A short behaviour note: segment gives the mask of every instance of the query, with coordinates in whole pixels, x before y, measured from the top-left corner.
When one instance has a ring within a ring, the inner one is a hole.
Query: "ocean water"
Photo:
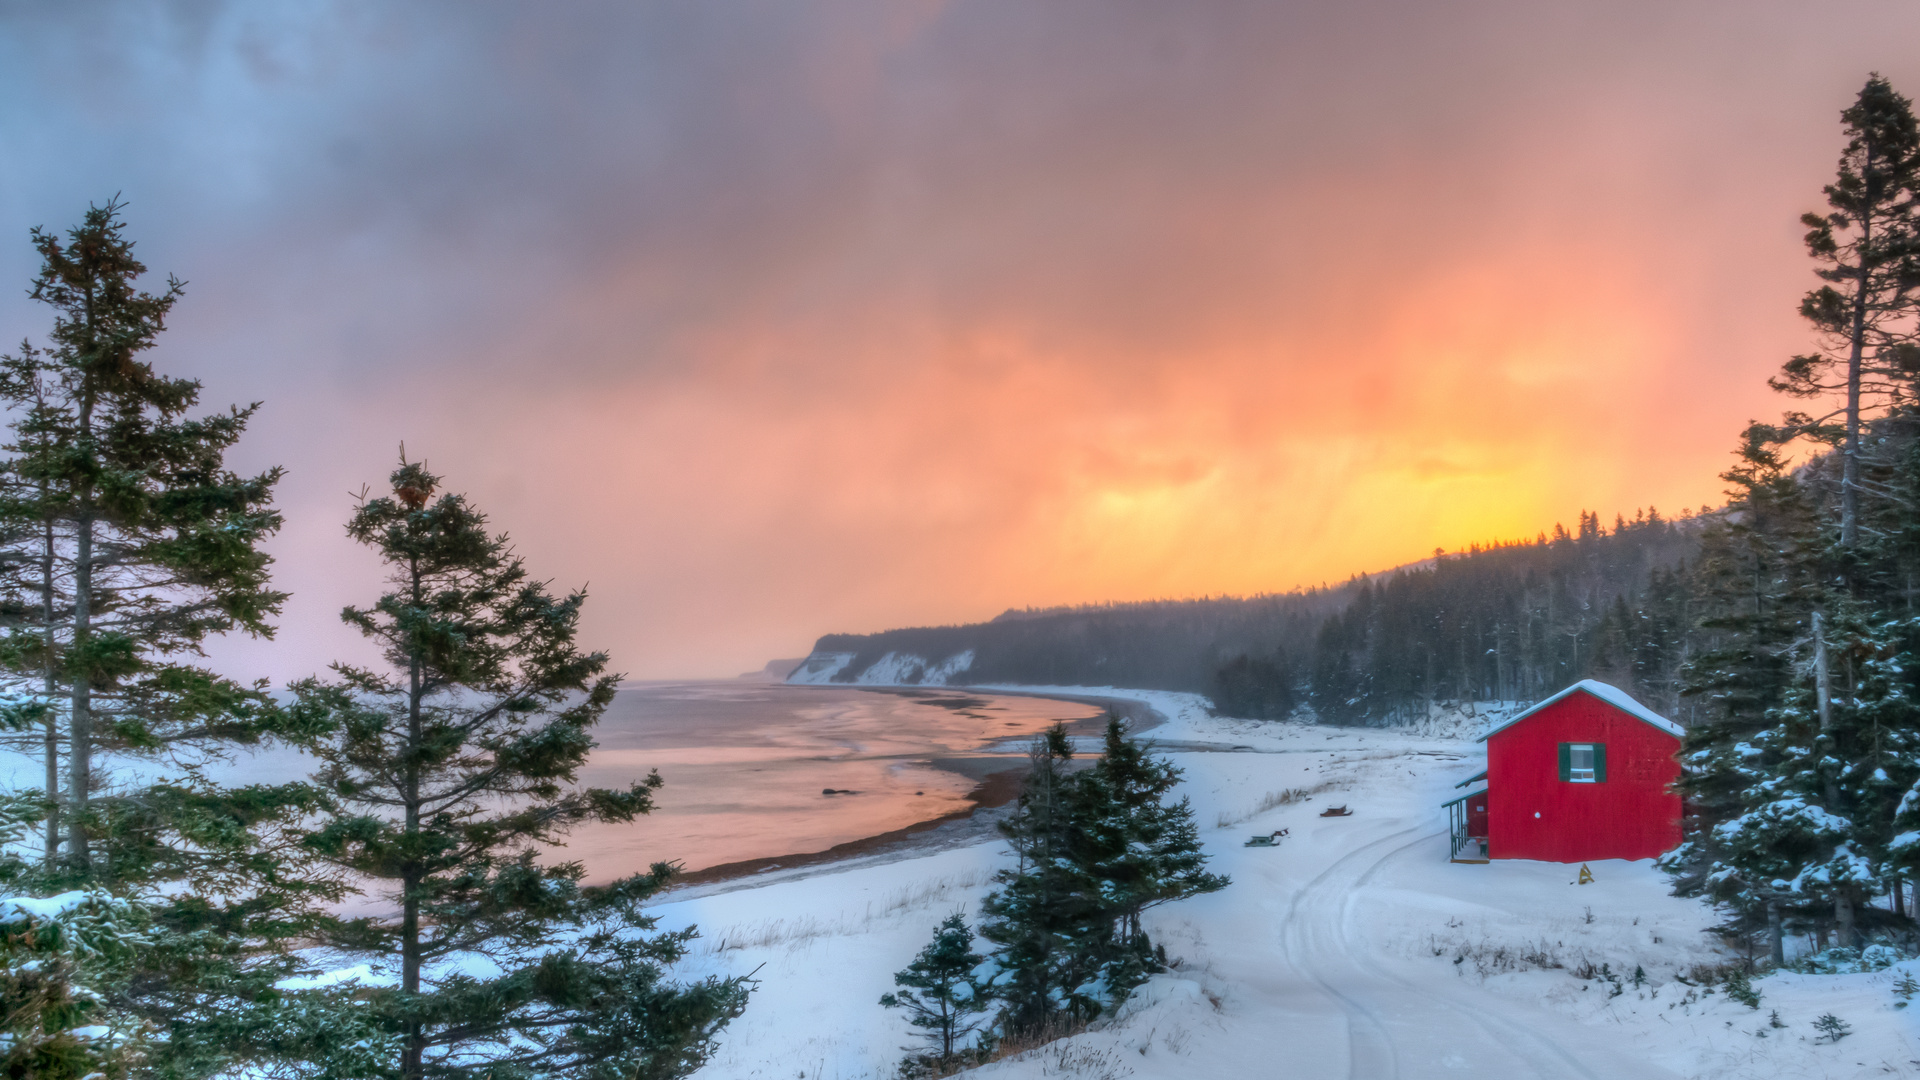
[[[596,826],[576,832],[566,855],[583,862],[593,880],[634,872],[656,861],[680,861],[689,871],[750,859],[817,851],[965,809],[977,776],[989,770],[1023,767],[1026,740],[1056,722],[1099,716],[1098,706],[943,688],[899,692],[730,682],[632,683],[624,686],[595,734],[600,744],[580,778],[592,786],[621,786],[657,769],[665,781],[653,813],[627,826]]]
[[[578,779],[591,787],[625,787],[657,769],[666,785],[655,793],[655,811],[627,825],[590,825],[573,833],[555,857],[580,861],[596,882],[640,871],[657,861],[678,862],[689,872],[745,860],[819,851],[966,809],[977,777],[992,771],[1024,767],[1026,742],[1053,723],[1100,715],[1092,705],[943,688],[895,691],[721,681],[625,683],[594,733],[598,745]],[[225,783],[283,782],[307,775],[314,763],[296,751],[278,748],[242,755],[210,771]],[[37,788],[42,773],[29,752],[0,746],[0,785]],[[145,763],[102,763],[125,781],[162,772]]]

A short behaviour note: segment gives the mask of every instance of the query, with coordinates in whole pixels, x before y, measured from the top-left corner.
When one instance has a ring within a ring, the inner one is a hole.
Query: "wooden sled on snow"
[[[1336,817],[1351,816],[1351,811],[1345,804],[1338,806],[1331,806],[1321,812],[1319,817]]]
[[[1288,835],[1288,830],[1283,828],[1275,831],[1270,834],[1264,834],[1256,835],[1247,840],[1243,846],[1254,847],[1268,847],[1277,846],[1280,840]]]

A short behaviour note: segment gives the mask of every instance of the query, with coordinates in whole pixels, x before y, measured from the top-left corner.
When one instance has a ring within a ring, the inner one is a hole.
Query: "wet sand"
[[[746,877],[777,869],[791,869],[928,846],[922,842],[930,834],[950,825],[976,821],[980,811],[1003,807],[1017,798],[1026,770],[1025,765],[986,774],[967,796],[971,806],[939,817],[873,836],[836,845],[823,851],[753,859],[723,864],[681,874],[674,879],[674,887],[704,885]],[[984,837],[986,828],[966,832],[978,831]]]

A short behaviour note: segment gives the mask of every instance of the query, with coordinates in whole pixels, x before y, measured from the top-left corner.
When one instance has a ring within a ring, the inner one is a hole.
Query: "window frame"
[[[1564,742],[1558,744],[1559,780],[1566,783],[1594,784],[1607,782],[1607,755],[1605,742],[1596,741]],[[1588,774],[1584,776],[1576,776],[1573,764],[1573,752],[1577,748],[1589,751],[1591,767],[1580,771]]]

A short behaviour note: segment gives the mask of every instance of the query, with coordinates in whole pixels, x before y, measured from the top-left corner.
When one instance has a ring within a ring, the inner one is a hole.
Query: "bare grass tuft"
[[[1341,787],[1342,781],[1328,780],[1310,788],[1290,788],[1269,792],[1250,810],[1235,815],[1223,811],[1217,816],[1216,828],[1226,828],[1276,809],[1308,801],[1312,796]]]

